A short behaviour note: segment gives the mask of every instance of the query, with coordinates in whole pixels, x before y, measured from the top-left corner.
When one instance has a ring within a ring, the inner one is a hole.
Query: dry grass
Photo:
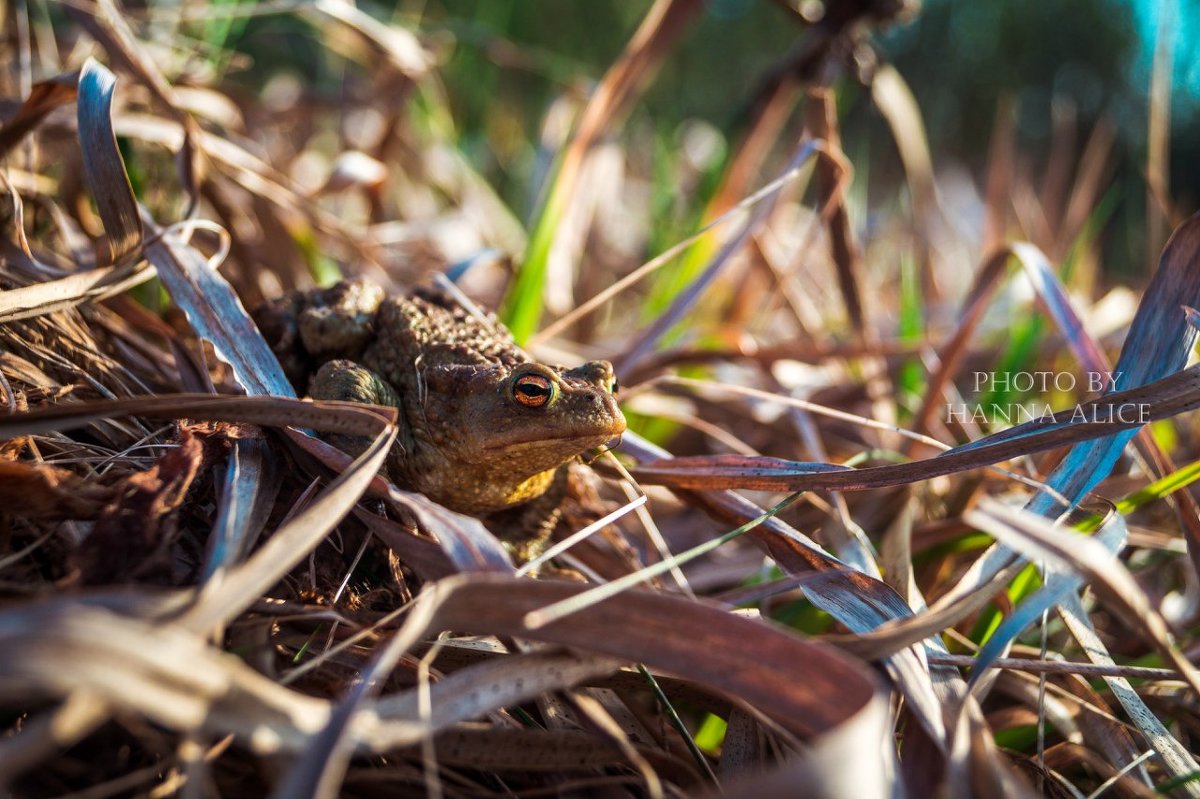
[[[1035,184],[1002,108],[981,197],[949,199],[904,78],[872,49],[870,32],[904,11],[902,2],[833,2],[760,86],[756,104],[722,157],[700,127],[657,167],[643,156],[655,133],[623,124],[704,8],[697,0],[657,0],[587,97],[566,90],[541,123],[549,166],[530,220],[513,213],[462,152],[441,72],[445,32],[379,18],[341,1],[121,10],[106,1],[8,8],[0,109],[4,231],[0,244],[0,568],[0,783],[11,796],[840,796],[1197,795],[1200,516],[1188,485],[1200,475],[1193,410],[1200,402],[1200,371],[1188,367],[1200,294],[1200,220],[1180,223],[1141,293],[1105,286],[1097,244],[1113,131],[1099,125],[1076,156],[1065,127],[1051,148],[1071,161]],[[447,271],[478,304],[501,309],[517,336],[548,361],[614,360],[631,429],[619,448],[580,470],[560,537],[587,530],[533,579],[484,527],[376,475],[398,431],[387,409],[298,400],[246,310],[283,291],[358,273],[397,289]],[[866,236],[835,102],[837,87],[861,81],[892,131],[906,178]],[[245,15],[277,16],[342,70],[337,86],[244,72],[226,37]],[[1157,137],[1148,170],[1152,228],[1182,215],[1170,205],[1161,99],[1148,117]],[[1061,411],[1013,428],[956,408],[1048,403]],[[978,375],[1072,374],[1078,383],[1034,392],[977,382]],[[353,460],[312,434],[371,436],[375,444]],[[1101,399],[1085,385],[1091,375],[1115,376]],[[1139,409],[1135,419],[1110,417],[1111,405]]]

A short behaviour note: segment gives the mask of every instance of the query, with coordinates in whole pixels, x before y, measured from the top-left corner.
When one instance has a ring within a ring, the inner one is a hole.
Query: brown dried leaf
[[[150,576],[170,565],[163,560],[165,547],[175,535],[175,514],[203,464],[203,443],[187,427],[180,429],[179,441],[150,468],[131,474],[114,487],[116,499],[104,508],[91,533],[74,553],[73,564],[79,571],[78,580],[85,585],[119,582]]]
[[[13,118],[8,121],[0,131],[0,156],[5,155],[14,147],[54,109],[73,101],[76,96],[79,72],[65,74],[34,84],[30,93]]]
[[[115,494],[115,488],[86,480],[67,470],[55,466],[0,459],[0,503],[5,513],[20,517],[42,519],[95,519]]]

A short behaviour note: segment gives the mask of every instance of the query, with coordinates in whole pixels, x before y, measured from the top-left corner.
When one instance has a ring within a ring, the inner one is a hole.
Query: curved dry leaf
[[[0,130],[0,158],[8,153],[53,110],[75,100],[80,72],[71,72],[32,85],[30,93],[16,113]]]
[[[0,324],[46,315],[71,308],[85,302],[103,299],[122,293],[153,278],[156,274],[154,269],[144,264],[101,267],[61,278],[0,292]]]
[[[1193,691],[1200,695],[1200,672],[1175,647],[1169,628],[1135,579],[1121,562],[1102,543],[1080,533],[1057,526],[1039,514],[1009,507],[986,498],[965,517],[967,521],[1032,560],[1043,559],[1062,569],[1081,574],[1112,611],[1121,615],[1129,629],[1144,631],[1150,641],[1164,658],[1178,670]]]
[[[266,441],[261,438],[238,437],[232,440],[223,479],[210,545],[210,552],[205,564],[202,581],[206,580],[219,570],[228,568],[245,556],[264,527],[282,483],[281,469],[275,454],[269,450]]]
[[[856,633],[867,633],[892,620],[910,617],[913,611],[898,593],[884,582],[856,571],[826,552],[813,541],[778,518],[773,516],[747,533],[761,545],[780,567],[792,575],[813,571],[818,574],[801,582],[800,587],[810,601]],[[965,695],[965,684],[956,670],[929,666],[916,650],[900,650],[886,661],[888,671],[916,716],[933,740],[942,746],[946,738],[940,694]],[[686,492],[687,498],[711,516],[727,523],[739,525],[763,515],[763,510],[745,498],[731,491]],[[668,452],[627,431],[621,444],[624,450],[644,459],[670,457]],[[931,646],[941,646],[937,639],[931,639]]]
[[[500,708],[515,706],[544,694],[574,686],[616,671],[622,663],[618,660],[559,651],[543,651],[502,657],[459,670],[430,686],[431,715],[429,722],[433,731],[440,731],[460,722],[480,718]],[[378,699],[369,707],[382,718],[419,718],[418,688]]]
[[[329,718],[329,703],[284,689],[235,658],[210,647],[199,637],[178,626],[137,620],[74,598],[27,604],[0,612],[0,696],[27,701],[31,693],[43,696],[68,696],[79,690],[99,698],[113,707],[133,711],[171,729],[221,735],[233,733],[259,752],[297,748]]]
[[[157,238],[145,247],[145,256],[155,268],[172,299],[184,312],[197,335],[211,343],[218,357],[230,365],[237,381],[250,395],[271,395],[281,397],[294,397],[295,393],[276,357],[232,288],[198,251],[178,238],[173,232],[156,230]]]
[[[1113,372],[1112,386],[1119,388],[1138,387],[1183,370],[1200,333],[1189,324],[1181,306],[1200,306],[1200,213],[1176,228],[1162,253],[1157,271],[1142,298]],[[1111,472],[1125,446],[1135,434],[1137,425],[1127,430],[1114,432],[1113,436],[1073,447],[1047,480],[1048,487],[1075,503]],[[1030,509],[1048,516],[1059,503],[1048,491],[1041,491],[1027,504]],[[1193,562],[1200,563],[1200,553],[1192,552]],[[1101,399],[1115,398],[1119,394],[1111,393]]]
[[[105,229],[108,250],[107,263],[118,264],[138,250],[142,241],[143,233],[137,205],[116,140],[112,124],[111,108],[116,79],[110,71],[93,59],[88,59],[80,73],[77,103],[79,139],[83,157],[84,175]]]
[[[305,508],[276,530],[268,541],[244,562],[205,584],[194,605],[180,619],[181,624],[197,632],[203,632],[230,621],[256,601],[319,544],[354,507],[382,466],[398,432],[394,420],[386,423],[382,417],[376,417],[379,427],[370,446],[320,494]]]
[[[416,36],[410,31],[400,26],[381,23],[345,0],[315,0],[310,8],[357,34],[366,43],[386,58],[389,63],[410,80],[415,81],[423,78],[433,64],[433,58],[422,46]]]
[[[1200,771],[1200,766],[1189,751],[1174,737],[1140,697],[1126,678],[1107,676],[1103,679],[1128,716],[1132,725],[1138,729],[1147,743],[1158,753],[1167,772],[1175,779],[1182,779]],[[1059,605],[1058,612],[1068,630],[1080,645],[1090,661],[1099,665],[1110,666],[1116,665],[1093,627],[1078,597],[1072,595]],[[1193,779],[1181,785],[1181,790],[1193,797],[1200,797],[1200,787]]]
[[[82,427],[102,419],[138,416],[156,419],[172,419],[187,418],[195,420],[237,422],[279,427],[291,426],[350,436],[375,437],[396,419],[396,409],[350,402],[300,400],[280,397],[243,397],[202,394],[162,394],[122,399],[60,404],[34,410],[0,416],[0,440],[22,435],[31,435]]]
[[[919,106],[909,86],[897,69],[892,64],[882,64],[873,74],[870,86],[872,99],[888,123],[904,167],[913,205],[913,212],[919,234],[926,232],[935,197],[935,180],[928,140]]]
[[[643,591],[627,592],[575,613],[570,618],[529,630],[523,621],[529,613],[582,592],[587,587],[555,582],[527,581],[492,574],[450,578],[437,585],[440,600],[434,628],[533,638],[642,663],[700,683],[749,703],[797,734],[811,737],[832,729],[862,709],[876,695],[877,683],[866,666],[819,642],[803,639],[773,625],[737,616],[703,602]]]
[[[1091,402],[1081,403],[931,458],[908,463],[853,469],[834,465],[732,455],[692,456],[652,462],[631,471],[642,482],[692,489],[720,489],[737,488],[790,492],[819,489],[860,490],[905,484],[998,463],[1020,456],[1129,431],[1148,423],[1200,408],[1200,367],[1195,366],[1143,386],[1111,394]]]
[[[293,767],[287,770],[272,792],[273,799],[297,799],[308,796],[318,799],[336,799],[353,751],[353,740],[348,727],[365,702],[380,690],[401,656],[416,644],[427,627],[436,608],[434,602],[418,601],[412,606],[403,625],[384,646],[379,648],[353,688],[335,706],[328,722],[311,740]],[[413,717],[418,719],[423,715],[418,712]]]

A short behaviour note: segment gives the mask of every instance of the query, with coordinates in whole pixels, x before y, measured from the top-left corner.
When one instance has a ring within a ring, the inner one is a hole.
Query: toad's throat
[[[441,486],[417,486],[430,498],[452,510],[472,515],[484,515],[523,504],[539,497],[547,491],[555,478],[555,469],[548,469],[523,479],[505,481],[497,480],[494,474],[464,474],[462,479],[448,492]]]

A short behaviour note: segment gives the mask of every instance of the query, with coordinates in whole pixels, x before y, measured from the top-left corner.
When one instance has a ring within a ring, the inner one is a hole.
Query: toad
[[[260,310],[255,317],[295,386],[315,398],[380,404],[399,408],[400,433],[385,466],[388,478],[455,511],[481,518],[500,538],[518,561],[524,562],[539,553],[557,521],[566,486],[566,464],[623,433],[626,423],[614,397],[617,383],[609,361],[592,361],[570,369],[538,363],[522,350],[494,316],[465,308],[444,290],[421,287],[406,297],[386,297],[381,287],[357,280],[341,282],[329,288],[292,294]],[[336,441],[351,451],[362,451],[363,441]]]

